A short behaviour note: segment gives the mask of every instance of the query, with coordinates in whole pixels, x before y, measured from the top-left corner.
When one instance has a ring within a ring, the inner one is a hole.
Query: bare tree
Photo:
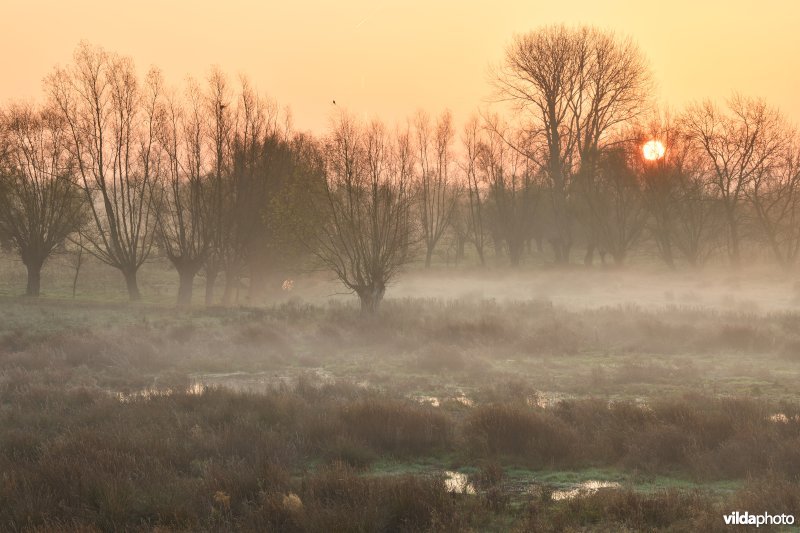
[[[489,189],[489,214],[496,233],[495,246],[504,243],[508,251],[510,262],[514,267],[520,264],[526,241],[533,237],[533,220],[537,203],[536,170],[530,158],[526,157],[519,151],[511,148],[505,139],[512,139],[516,145],[523,146],[528,142],[520,139],[526,134],[522,132],[514,132],[495,115],[489,119],[491,125],[485,128],[485,138],[479,152],[479,169],[484,176]]]
[[[465,126],[462,141],[464,156],[464,161],[462,169],[467,179],[468,205],[468,233],[478,255],[481,265],[485,265],[485,235],[484,222],[485,182],[478,169],[482,148],[480,134],[480,126],[477,117],[473,117]]]
[[[228,187],[226,179],[231,167],[231,146],[235,121],[231,106],[233,97],[227,78],[219,68],[214,68],[208,78],[205,99],[205,109],[207,116],[211,117],[208,127],[208,136],[211,145],[212,171],[209,205],[211,212],[209,220],[212,231],[212,244],[204,266],[206,279],[205,303],[210,306],[214,301],[214,293],[217,277],[226,267],[226,259],[229,255],[227,234],[229,223],[228,217],[230,213]]]
[[[290,114],[286,111],[285,122],[281,124],[278,106],[272,101],[258,96],[247,79],[242,77],[240,90],[235,94],[229,88],[227,79],[221,71],[215,68],[209,78],[206,105],[212,118],[209,130],[213,167],[210,192],[211,224],[213,231],[212,247],[206,262],[206,301],[211,304],[216,277],[222,271],[225,275],[225,287],[222,299],[223,304],[230,304],[238,299],[242,281],[251,274],[258,259],[253,255],[258,249],[257,242],[264,230],[264,211],[267,207],[271,176],[267,168],[271,157],[284,148],[289,136]]]
[[[268,228],[266,222],[269,217],[267,210],[272,207],[272,197],[276,194],[291,159],[291,147],[287,136],[290,132],[281,130],[278,106],[271,100],[258,96],[246,78],[242,78],[235,111],[236,121],[231,147],[231,168],[226,180],[227,220],[225,236],[226,264],[226,282],[223,303],[229,304],[238,299],[238,292],[242,278],[249,277],[250,289],[253,289],[254,273],[259,280],[263,272],[262,263],[269,261]]]
[[[196,85],[190,83],[187,93],[188,104],[185,109],[173,95],[165,102],[159,130],[159,139],[164,151],[166,162],[161,182],[162,201],[157,220],[161,244],[167,257],[179,274],[179,284],[177,302],[180,307],[191,303],[194,278],[204,264],[211,246],[210,210],[208,205],[210,184],[206,163],[208,159],[204,152],[204,138],[205,132],[201,96]]]
[[[160,159],[156,139],[157,113],[161,96],[161,77],[157,71],[151,70],[143,86],[139,84],[132,61],[84,43],[76,50],[72,67],[56,70],[47,80],[51,100],[66,123],[70,149],[94,223],[94,231],[85,235],[91,253],[103,262],[122,271],[131,301],[141,298],[136,274],[150,254],[153,245],[157,196],[152,192],[159,172]]]
[[[585,200],[590,222],[602,248],[611,254],[616,264],[622,264],[634,244],[638,241],[645,227],[646,212],[642,200],[642,191],[638,177],[628,158],[636,158],[639,154],[634,154],[635,146],[619,145],[613,148],[606,148],[599,156],[594,177],[585,189]]]
[[[680,163],[685,159],[686,143],[682,143],[680,134],[668,114],[664,116],[654,116],[648,125],[640,131],[637,137],[637,146],[640,150],[648,142],[658,142],[668,148],[662,157],[647,161],[641,152],[633,160],[636,171],[639,175],[642,183],[642,197],[644,206],[648,213],[646,228],[656,245],[659,255],[668,267],[672,269],[676,268],[675,257],[676,253],[674,239],[680,178],[676,175],[680,170]]]
[[[72,283],[71,292],[73,300],[76,297],[79,275],[85,259],[84,252],[85,250],[82,232],[78,231],[75,236],[75,238],[69,240],[75,247],[70,251],[68,251],[68,255],[71,267],[74,269],[74,273]]]
[[[747,188],[746,195],[754,211],[763,236],[776,261],[786,269],[795,263],[800,247],[800,145],[795,131],[784,123],[783,119],[779,119],[776,130],[767,134],[776,136],[769,142],[775,143],[775,152],[753,173],[752,186]]]
[[[459,195],[456,199],[456,205],[451,218],[450,229],[451,238],[446,257],[448,265],[450,260],[450,251],[453,250],[453,263],[457,264],[465,259],[466,244],[471,240],[471,232],[469,226],[468,206],[465,202],[464,190],[460,189]]]
[[[27,270],[26,296],[39,296],[41,284],[41,269],[56,247],[62,244],[69,235],[79,230],[86,219],[83,198],[73,176],[72,160],[67,150],[67,134],[62,118],[51,108],[36,109],[31,106],[14,105],[0,116],[3,149],[0,164],[0,231],[19,254]]]
[[[728,254],[733,265],[739,265],[741,260],[741,231],[744,212],[742,206],[753,180],[768,166],[770,160],[780,153],[786,143],[782,135],[779,113],[761,100],[751,99],[735,95],[728,102],[724,110],[709,101],[691,106],[683,116],[683,124],[690,138],[703,154],[710,170],[710,183],[716,191],[723,206],[727,229]]]
[[[675,212],[672,241],[692,268],[701,266],[720,245],[720,235],[724,230],[724,221],[720,202],[710,187],[703,165],[699,165],[695,156],[675,162],[676,167],[672,174],[676,185]]]
[[[669,113],[655,114],[636,136],[640,150],[651,140],[661,142],[666,149],[663,156],[654,160],[645,160],[643,156],[633,159],[641,181],[644,205],[649,214],[646,227],[656,246],[660,257],[671,268],[676,268],[676,262],[681,255],[693,267],[701,265],[719,245],[720,221],[720,202],[708,176],[710,170],[703,152],[683,129],[681,121],[674,121]]]
[[[578,169],[585,180],[591,177],[606,136],[642,112],[651,85],[649,70],[639,48],[629,39],[619,39],[614,34],[587,27],[572,29],[562,25],[548,27],[516,37],[506,51],[504,62],[493,78],[501,98],[511,101],[519,112],[529,135],[543,137],[542,150],[522,150],[530,157],[542,162],[548,182],[553,221],[550,239],[557,263],[568,263],[572,241],[573,216],[570,206],[573,179]]]
[[[453,214],[458,196],[458,187],[452,175],[453,160],[452,147],[454,136],[451,114],[447,111],[441,115],[433,128],[427,114],[419,112],[415,121],[415,138],[417,150],[418,174],[418,195],[422,236],[426,247],[425,266],[430,267],[434,249],[452,221]]]
[[[646,160],[642,157],[636,159],[642,184],[644,205],[649,215],[646,227],[656,246],[660,257],[671,268],[676,268],[676,262],[680,255],[692,266],[700,266],[718,245],[718,234],[721,229],[719,203],[714,188],[709,186],[708,169],[703,152],[694,144],[678,122],[674,121],[668,113],[652,118],[647,126],[638,135],[640,150],[647,141],[655,140],[662,143],[665,148],[664,156],[653,160]]]
[[[328,217],[315,237],[314,252],[324,265],[332,270],[345,287],[358,295],[363,313],[372,313],[378,309],[388,284],[403,265],[412,259],[414,232],[412,217],[413,201],[412,189],[413,171],[412,143],[408,132],[400,133],[392,140],[378,121],[364,127],[343,113],[336,122],[327,144],[327,180],[319,210],[324,210]]]

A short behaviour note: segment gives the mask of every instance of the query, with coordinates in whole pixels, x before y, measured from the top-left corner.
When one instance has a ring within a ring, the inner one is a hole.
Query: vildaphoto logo
[[[723,516],[726,525],[754,525],[757,527],[764,525],[792,525],[796,522],[794,515],[788,514],[779,514],[771,515],[765,512],[760,514],[752,514],[748,512],[742,512],[736,511]]]

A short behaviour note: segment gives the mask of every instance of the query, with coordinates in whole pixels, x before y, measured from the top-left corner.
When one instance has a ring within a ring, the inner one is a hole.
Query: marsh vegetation
[[[3,473],[0,519],[3,528],[48,531],[68,529],[350,531],[627,529],[722,530],[721,515],[733,507],[785,512],[800,503],[796,482],[800,473],[800,338],[793,282],[783,277],[739,277],[714,284],[666,273],[599,271],[516,273],[505,284],[542,292],[519,300],[498,281],[479,288],[472,273],[446,274],[454,294],[435,298],[389,297],[377,315],[365,317],[349,299],[328,299],[329,286],[314,276],[295,280],[296,291],[275,305],[175,310],[170,303],[142,302],[136,305],[67,298],[26,300],[4,297],[0,311],[0,469]],[[609,286],[632,280],[609,306],[602,294],[551,301],[546,294],[568,295],[567,287],[601,280]],[[397,293],[440,284],[438,273],[422,273],[395,287]],[[660,288],[646,297],[641,288],[658,281]],[[765,288],[783,296],[758,300]]]

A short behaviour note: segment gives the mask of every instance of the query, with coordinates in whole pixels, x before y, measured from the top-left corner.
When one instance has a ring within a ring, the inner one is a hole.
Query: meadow
[[[242,301],[238,306],[174,308],[174,273],[156,263],[143,270],[143,302],[128,304],[115,272],[87,262],[73,299],[69,269],[56,261],[45,272],[42,299],[19,298],[19,266],[3,258],[0,305],[0,529],[15,531],[204,531],[723,531],[723,515],[735,511],[791,513],[800,508],[800,292],[792,276],[768,271],[682,273],[606,270],[417,269],[398,279],[377,316],[362,316],[353,297],[337,294],[336,286],[319,273],[296,276],[293,291],[281,291],[279,280],[262,301]]]

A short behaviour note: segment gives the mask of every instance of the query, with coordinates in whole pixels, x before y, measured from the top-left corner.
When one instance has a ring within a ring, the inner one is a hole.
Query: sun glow
[[[646,160],[653,161],[663,158],[665,154],[665,146],[661,141],[657,140],[651,140],[644,144],[643,149],[643,155]]]

